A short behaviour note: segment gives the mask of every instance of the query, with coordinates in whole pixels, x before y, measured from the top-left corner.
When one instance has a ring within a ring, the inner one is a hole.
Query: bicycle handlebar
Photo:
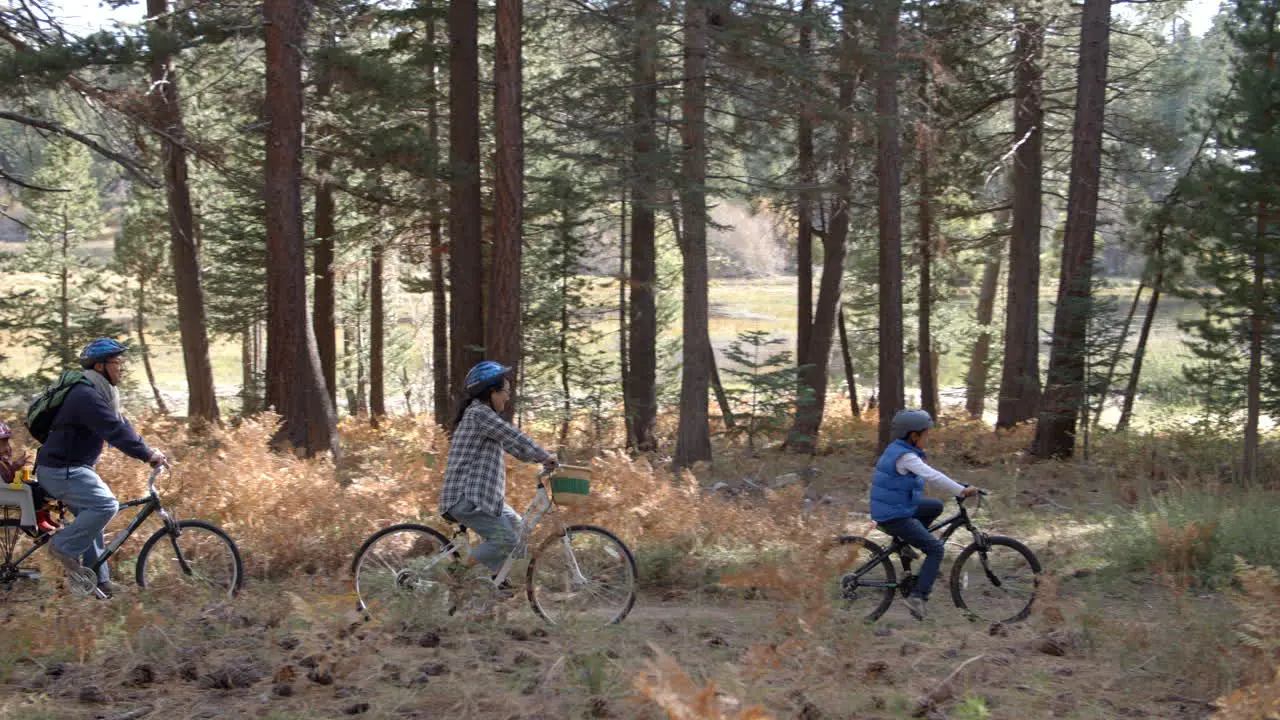
[[[167,466],[161,465],[154,466],[154,468],[148,479],[148,490],[151,495],[157,495],[155,484],[157,479],[162,472],[168,469]]]

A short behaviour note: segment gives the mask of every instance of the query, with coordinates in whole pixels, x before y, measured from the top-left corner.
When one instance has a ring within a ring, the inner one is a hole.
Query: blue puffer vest
[[[879,523],[914,516],[925,487],[924,479],[914,474],[902,475],[897,472],[896,465],[899,458],[907,453],[914,453],[923,458],[927,457],[922,450],[901,439],[895,441],[888,446],[876,464],[870,496],[870,508],[873,521]]]

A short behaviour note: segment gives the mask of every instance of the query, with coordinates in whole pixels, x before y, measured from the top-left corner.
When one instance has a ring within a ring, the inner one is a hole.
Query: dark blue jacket
[[[127,455],[145,462],[149,460],[153,452],[140,437],[130,424],[119,415],[100,391],[92,385],[80,384],[72,388],[59,408],[47,440],[38,451],[36,465],[57,468],[82,466],[95,467],[106,442]]]
[[[923,459],[926,453],[904,440],[897,440],[887,447],[876,465],[870,496],[870,508],[873,521],[879,523],[914,516],[924,491],[925,480],[914,474],[902,475],[897,472],[896,463],[901,456],[908,453],[915,453]]]

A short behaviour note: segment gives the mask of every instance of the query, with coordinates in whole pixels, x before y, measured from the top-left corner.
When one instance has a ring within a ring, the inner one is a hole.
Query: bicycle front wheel
[[[963,549],[952,567],[950,586],[954,604],[975,620],[1006,623],[1023,620],[1029,615],[1038,588],[1041,566],[1034,553],[1019,541],[1003,536],[987,537],[985,549],[976,542]]]
[[[836,583],[832,590],[832,599],[839,608],[866,613],[865,619],[870,622],[879,619],[892,604],[897,586],[896,571],[891,561],[880,546],[868,539],[856,536],[843,536],[825,548],[821,560],[823,573],[836,579]]]
[[[444,535],[429,527],[417,524],[400,524],[385,528],[366,539],[352,563],[358,610],[372,613],[381,611],[393,605],[431,603],[433,598],[438,601],[442,610],[450,610],[450,580],[446,566],[450,564],[440,555],[449,542]],[[458,561],[456,552],[450,560]]]
[[[638,574],[633,556],[623,542],[610,532],[596,526],[576,525],[566,528],[563,533],[547,538],[530,561],[527,572],[527,596],[535,612],[549,622],[555,625],[580,623],[598,625],[614,624],[623,620],[635,604]]]
[[[200,597],[207,601],[234,597],[242,584],[243,564],[236,545],[227,533],[217,526],[199,520],[184,520],[177,523],[177,533],[167,527],[160,529],[145,542],[137,558],[136,579],[139,586],[156,593]]]

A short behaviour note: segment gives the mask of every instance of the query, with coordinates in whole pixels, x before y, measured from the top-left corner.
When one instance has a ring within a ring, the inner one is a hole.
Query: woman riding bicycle
[[[439,508],[445,518],[462,524],[479,534],[486,541],[473,549],[466,561],[469,567],[481,562],[491,572],[497,572],[516,541],[521,517],[505,500],[506,478],[504,451],[525,462],[540,462],[550,471],[559,464],[551,453],[541,447],[500,415],[509,403],[511,393],[510,368],[493,361],[484,361],[473,367],[466,376],[464,383],[467,396],[459,408],[451,440]]]
[[[921,497],[927,481],[953,496],[969,496],[979,493],[978,487],[961,485],[924,462],[928,434],[934,423],[928,412],[921,410],[902,410],[893,417],[891,429],[891,442],[877,462],[870,493],[871,518],[887,533],[924,552],[926,556],[916,584],[906,603],[913,616],[922,620],[926,614],[926,604],[940,567],[944,553],[943,543],[928,531],[928,527],[944,510],[942,501]]]

